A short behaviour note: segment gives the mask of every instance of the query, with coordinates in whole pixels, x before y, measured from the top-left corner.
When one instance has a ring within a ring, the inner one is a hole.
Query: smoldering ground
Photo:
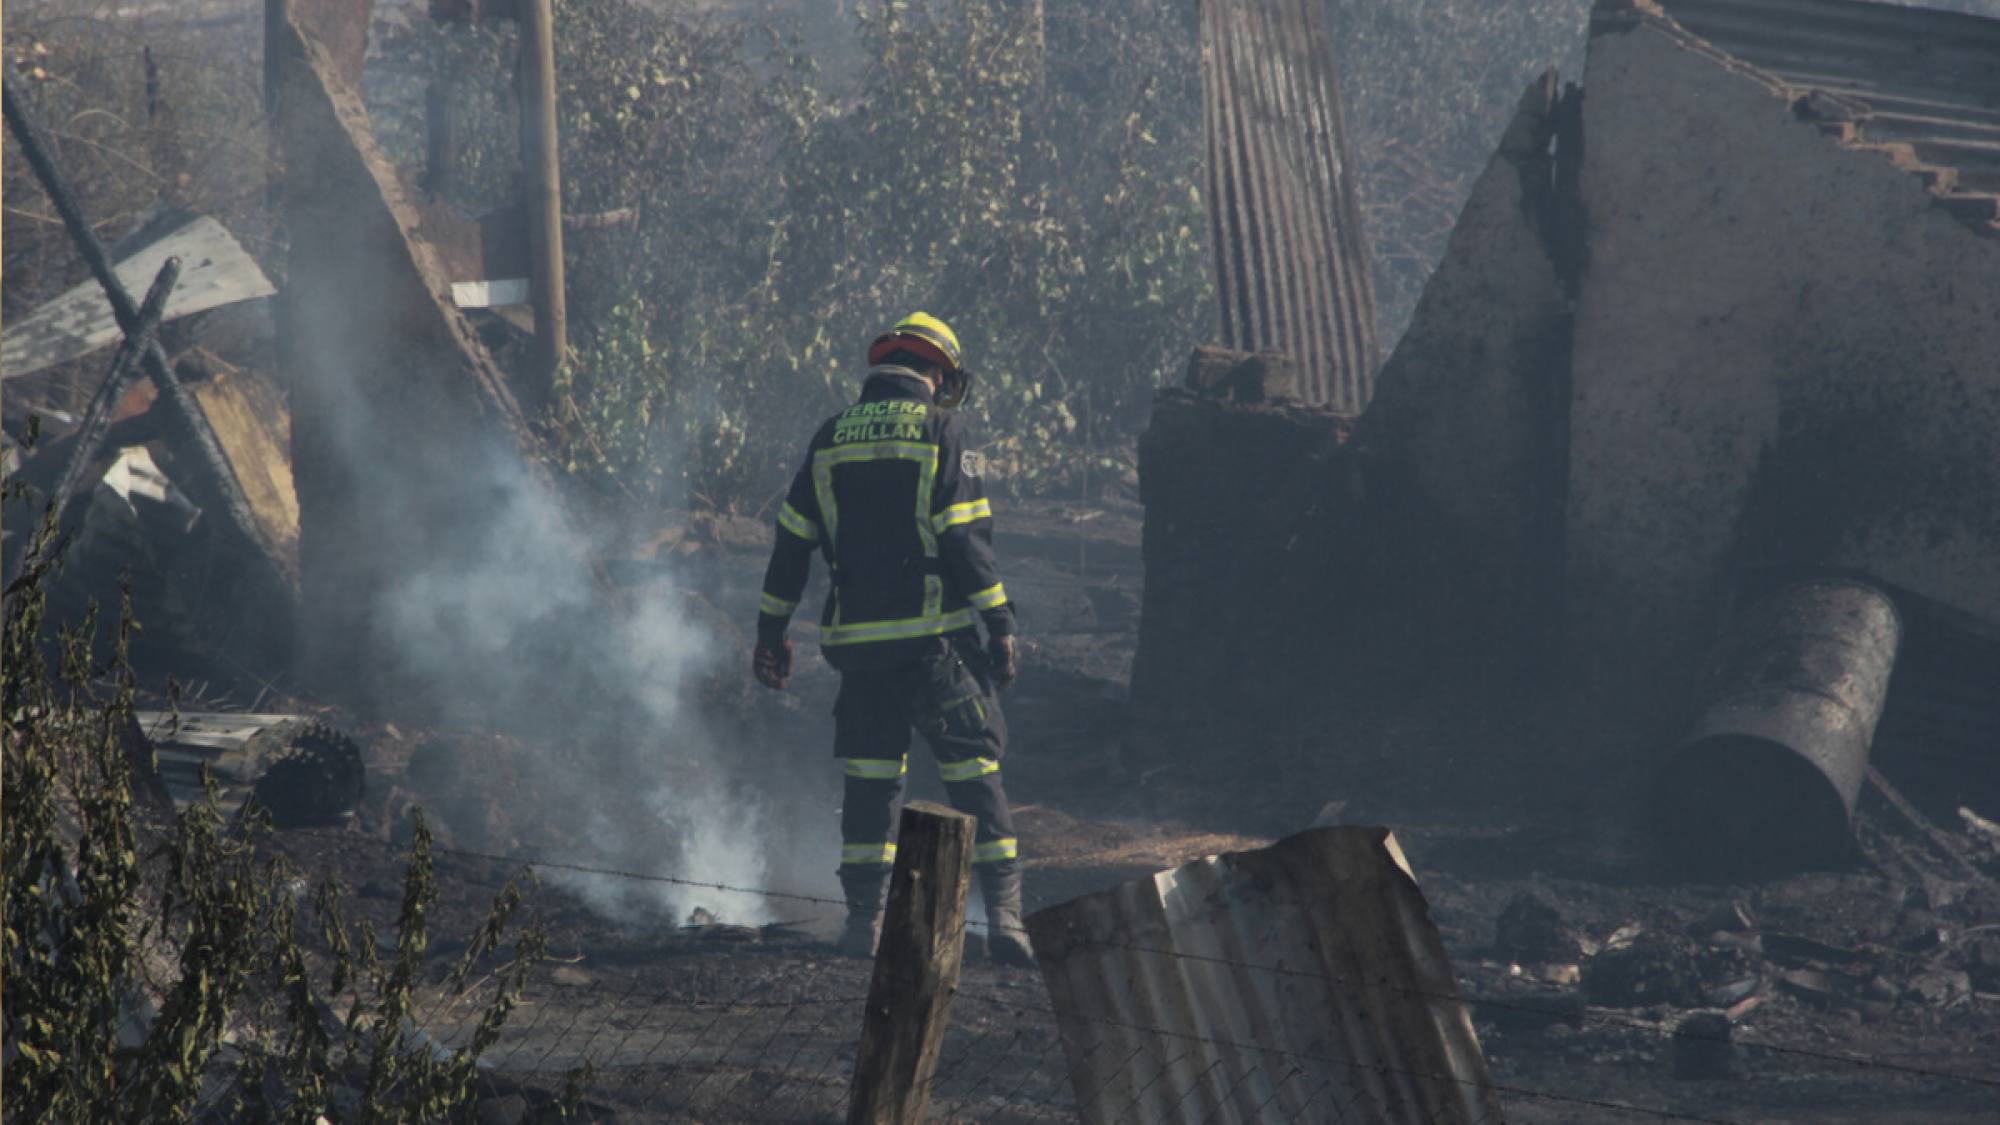
[[[413,495],[406,477],[393,493],[380,481],[389,519],[444,519],[449,530],[429,537],[434,550],[408,559],[370,606],[370,625],[393,662],[394,701],[384,713],[412,715],[437,731],[466,733],[410,787],[432,818],[476,833],[496,819],[506,828],[487,845],[567,864],[714,884],[832,896],[839,782],[817,742],[735,720],[746,702],[741,641],[725,624],[732,616],[691,591],[671,569],[654,569],[641,584],[607,583],[600,560],[620,547],[613,534],[588,535],[552,487],[506,442],[456,433],[458,458],[430,496]],[[752,925],[798,914],[757,895],[540,868],[543,878],[566,884],[614,920],[643,925],[678,924],[697,906],[726,921]],[[353,465],[365,466],[376,429],[357,424]]]

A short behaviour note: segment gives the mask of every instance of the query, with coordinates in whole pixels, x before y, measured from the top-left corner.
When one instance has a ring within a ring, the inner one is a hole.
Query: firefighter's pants
[[[893,669],[845,671],[835,706],[835,754],[843,760],[845,780],[842,816],[842,874],[861,876],[871,868],[885,873],[895,857],[894,833],[905,789],[911,730],[921,731],[930,745],[951,806],[977,819],[973,862],[998,874],[1017,866],[1017,844],[999,770],[1006,739],[1004,719],[981,652],[969,643],[941,641],[936,654]]]

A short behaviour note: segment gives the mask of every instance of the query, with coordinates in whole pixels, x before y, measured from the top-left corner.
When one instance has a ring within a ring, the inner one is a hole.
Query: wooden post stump
[[[975,819],[931,802],[910,802],[901,813],[897,852],[857,1057],[847,1125],[915,1125],[925,1117],[931,1085],[960,972]]]

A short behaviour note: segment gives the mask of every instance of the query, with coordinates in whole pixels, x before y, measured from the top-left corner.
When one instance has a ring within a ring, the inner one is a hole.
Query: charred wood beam
[[[53,534],[33,536],[27,546],[30,553],[18,571],[22,576],[41,572],[56,558],[80,523],[81,510],[71,511],[76,493],[93,470],[101,476],[105,466],[97,460],[99,451],[116,428],[110,419],[130,382],[133,368],[159,329],[167,301],[179,276],[180,259],[170,256],[158,272],[139,311],[139,326],[122,341],[107,375],[91,401],[77,431],[59,440],[70,448],[62,458],[62,468],[46,486],[47,510],[54,515]],[[6,557],[5,573],[15,574],[14,555]],[[26,465],[20,475],[31,478],[37,475]],[[53,463],[58,450],[49,449],[49,461]]]
[[[160,74],[158,63],[149,45],[142,48],[142,54],[145,84],[145,100],[148,122],[154,121],[159,117],[163,109]]]
[[[56,512],[59,526],[69,525],[68,508],[110,429],[111,417],[131,379],[135,366],[153,345],[167,301],[180,275],[180,258],[171,256],[160,268],[137,314],[137,323],[129,328],[115,355],[112,366],[86,409],[70,456],[49,497],[49,506]]]
[[[183,484],[197,505],[224,514],[227,525],[268,559],[271,550],[259,530],[246,497],[209,424],[184,384],[178,378],[156,337],[147,340],[139,355],[147,374],[157,388],[171,427],[196,454],[201,469]],[[84,216],[74,192],[52,158],[42,130],[19,91],[19,79],[10,65],[0,89],[4,91],[4,117],[31,167],[93,275],[105,292],[120,326],[129,338],[140,328],[140,310],[116,274],[108,253]]]

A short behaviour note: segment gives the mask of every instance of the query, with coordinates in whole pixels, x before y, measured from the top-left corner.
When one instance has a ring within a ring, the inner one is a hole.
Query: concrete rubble
[[[1566,912],[1543,899],[1517,898],[1499,917],[1491,946],[1459,964],[1461,990],[1479,1023],[1506,1045],[1534,1042],[1540,1048],[1610,1060],[1634,1052],[1663,1056],[1676,1079],[1734,1080],[1768,1072],[1775,1065],[1758,1025],[1774,1000],[1828,1017],[1874,1025],[1932,1020],[1994,999],[1996,938],[1986,920],[2000,903],[1999,862],[1967,882],[1930,881],[1905,889],[1881,879],[1857,875],[1812,875],[1774,881],[1746,896],[1722,902],[1681,929],[1628,922],[1606,932],[1574,924]]]

